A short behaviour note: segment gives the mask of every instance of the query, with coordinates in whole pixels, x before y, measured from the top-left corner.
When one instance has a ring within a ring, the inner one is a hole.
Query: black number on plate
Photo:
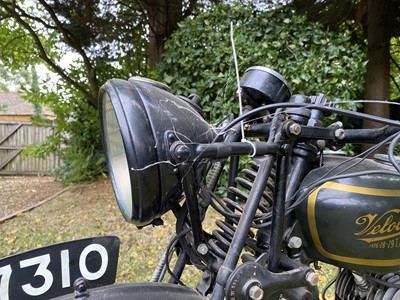
[[[78,277],[83,277],[89,280],[91,288],[114,283],[115,279],[119,248],[119,239],[116,237],[108,236],[104,237],[92,238],[63,243],[36,249],[0,260],[0,300],[27,299],[31,299],[35,297],[48,298],[56,297],[62,295],[72,292],[72,284]]]

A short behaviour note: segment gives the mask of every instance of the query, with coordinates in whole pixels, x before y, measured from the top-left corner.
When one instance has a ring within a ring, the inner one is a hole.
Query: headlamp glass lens
[[[122,136],[115,110],[108,93],[104,93],[104,98],[102,103],[104,135],[105,141],[105,146],[108,157],[109,170],[112,176],[112,181],[120,209],[126,219],[130,219],[132,215],[132,196],[130,179],[129,168],[124,145]]]

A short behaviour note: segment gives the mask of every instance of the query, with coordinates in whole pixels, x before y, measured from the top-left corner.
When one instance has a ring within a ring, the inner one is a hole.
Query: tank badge
[[[355,224],[363,227],[361,231],[354,233],[358,240],[361,240],[367,243],[379,242],[390,239],[400,236],[400,209],[393,209],[381,214],[368,214],[360,217],[355,220]]]

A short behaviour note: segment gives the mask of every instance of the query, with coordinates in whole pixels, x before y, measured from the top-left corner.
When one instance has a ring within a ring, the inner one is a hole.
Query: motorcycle
[[[162,255],[150,283],[120,284],[90,288],[90,278],[78,278],[74,285],[76,294],[63,296],[59,299],[211,299],[216,300],[315,299],[326,298],[325,292],[317,288],[319,261],[340,269],[334,280],[334,299],[400,299],[400,159],[394,155],[400,136],[400,122],[339,108],[321,94],[315,96],[293,95],[288,83],[280,74],[268,68],[256,66],[247,69],[240,81],[239,94],[243,103],[242,114],[217,126],[207,124],[199,104],[199,95],[175,96],[167,85],[146,78],[134,77],[127,80],[111,79],[101,88],[99,100],[102,134],[110,177],[118,205],[124,218],[137,226],[161,226],[164,213],[172,211],[176,219],[176,232]],[[385,126],[378,129],[346,129],[342,122],[327,118],[333,114],[342,117],[379,122]],[[183,285],[181,275],[188,265],[194,266],[202,275],[194,290]],[[341,148],[347,145],[374,144],[370,149],[350,158]],[[213,230],[206,229],[203,224],[216,216]],[[377,149],[386,147],[387,154],[373,154]],[[90,251],[102,254],[100,246]],[[89,270],[86,274],[97,273]]]
[[[198,96],[180,97],[172,95],[168,85],[136,76],[127,81],[115,79],[108,81],[102,88],[100,94],[100,110],[104,144],[111,180],[119,207],[126,220],[139,226],[161,225],[163,213],[172,210],[176,218],[176,234],[172,239],[151,281],[161,282],[167,272],[170,276],[170,283],[183,285],[180,276],[187,265],[192,263],[203,275],[196,287],[196,291],[180,288],[181,295],[172,291],[173,298],[242,300],[249,299],[318,299],[320,294],[317,288],[318,277],[311,265],[317,268],[319,261],[341,268],[335,284],[335,299],[400,299],[400,163],[393,153],[400,138],[400,122],[340,109],[322,95],[312,96],[294,95],[285,79],[278,72],[259,66],[247,69],[240,82],[240,94],[244,105],[242,114],[222,127],[211,126],[203,119]],[[387,126],[377,129],[345,129],[340,121],[329,124],[326,117],[333,114],[379,122]],[[370,150],[351,158],[338,151],[348,144],[375,144]],[[222,217],[215,222],[215,229],[208,231],[202,227],[212,209]],[[377,154],[370,159],[371,153],[389,144],[387,155]],[[171,285],[161,284],[153,289],[161,292]],[[170,261],[173,254],[177,255],[175,266],[171,270]],[[244,166],[241,157],[251,158]],[[221,187],[225,186],[225,194],[220,193]],[[223,176],[225,168],[228,174]]]

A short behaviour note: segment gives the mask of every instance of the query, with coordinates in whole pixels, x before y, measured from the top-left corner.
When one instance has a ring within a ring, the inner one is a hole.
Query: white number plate
[[[36,249],[16,255],[10,256],[0,260],[0,300],[27,299],[47,299],[52,298],[73,292],[73,284],[76,279],[80,277],[86,278],[89,282],[90,287],[97,287],[114,283],[116,275],[120,243],[118,237],[112,236],[98,237],[78,240],[57,244]]]

